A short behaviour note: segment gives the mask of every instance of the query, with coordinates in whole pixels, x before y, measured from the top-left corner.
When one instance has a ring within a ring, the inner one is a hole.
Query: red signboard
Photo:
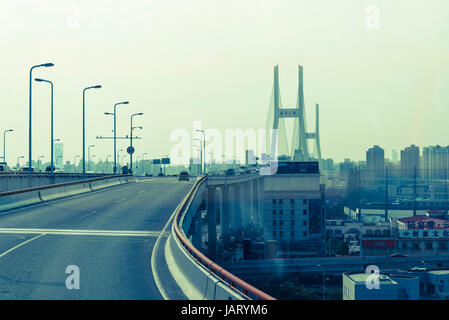
[[[393,250],[396,246],[396,240],[377,239],[374,239],[370,240],[362,240],[362,248],[393,248]]]

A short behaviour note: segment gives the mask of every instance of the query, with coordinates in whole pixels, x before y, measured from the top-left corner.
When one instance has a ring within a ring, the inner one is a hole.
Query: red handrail
[[[249,299],[249,293],[261,300],[276,300],[276,299],[256,288],[247,283],[229,272],[208,258],[192,245],[189,240],[185,238],[185,237],[179,229],[178,224],[178,217],[183,214],[186,207],[189,202],[198,189],[201,183],[205,181],[206,177],[203,177],[196,182],[182,202],[175,214],[173,224],[175,232],[179,240],[188,253],[199,263],[206,267],[209,271],[217,276],[232,288]]]

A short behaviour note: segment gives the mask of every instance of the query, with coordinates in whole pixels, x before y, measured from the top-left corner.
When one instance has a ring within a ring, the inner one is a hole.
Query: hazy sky
[[[167,156],[173,143],[168,140],[173,129],[185,128],[190,131],[194,120],[201,120],[203,127],[223,130],[227,128],[265,128],[273,81],[273,65],[280,66],[280,83],[283,105],[287,107],[296,105],[297,63],[304,65],[305,95],[308,129],[314,130],[314,103],[319,102],[321,110],[321,145],[323,156],[340,161],[344,158],[364,159],[366,149],[374,144],[384,147],[389,158],[393,147],[398,150],[413,143],[422,146],[439,144],[448,145],[449,93],[449,1],[445,0],[320,0],[214,0],[80,1],[76,0],[34,1],[1,1],[0,8],[0,60],[2,76],[0,90],[0,130],[15,129],[7,137],[7,161],[14,165],[19,155],[28,156],[28,84],[29,68],[38,63],[53,62],[56,67],[36,69],[34,76],[53,80],[55,84],[55,138],[60,138],[64,144],[64,162],[82,153],[82,88],[100,83],[104,88],[87,93],[87,144],[96,144],[97,160],[113,152],[112,140],[94,140],[97,135],[112,136],[113,120],[103,112],[113,112],[113,103],[128,99],[131,104],[118,107],[118,135],[129,134],[129,114],[144,111],[144,117],[136,118],[136,125],[143,125],[143,130],[136,133],[145,139],[135,142],[137,156],[147,151],[149,158]],[[49,86],[33,82],[33,160],[42,154],[49,160],[50,138],[50,111]],[[125,149],[128,143],[123,140],[118,142],[118,149]]]

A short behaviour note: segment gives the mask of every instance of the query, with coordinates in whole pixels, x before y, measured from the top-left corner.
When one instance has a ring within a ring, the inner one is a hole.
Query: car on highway
[[[404,254],[398,253],[394,253],[390,255],[390,257],[395,258],[404,258],[409,256]]]
[[[8,165],[4,162],[1,162],[0,165],[0,172],[11,171],[11,170]]]
[[[227,169],[225,173],[226,176],[231,175],[235,175],[235,170],[231,168],[229,169]]]
[[[182,171],[179,173],[178,180],[179,181],[184,180],[189,181],[189,175],[187,171]]]
[[[30,172],[28,171],[34,172],[34,168],[31,168],[31,169],[28,167],[23,167],[18,170],[21,172]]]

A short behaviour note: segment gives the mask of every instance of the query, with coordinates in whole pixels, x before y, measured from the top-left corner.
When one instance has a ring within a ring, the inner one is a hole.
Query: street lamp
[[[123,101],[125,102],[121,102],[114,104],[114,113],[109,113],[105,112],[106,115],[113,115],[114,117],[114,163],[113,174],[116,174],[117,170],[117,165],[116,146],[116,109],[117,105],[125,104],[129,104],[129,101]]]
[[[14,130],[12,129],[8,129],[3,132],[3,162],[6,164],[7,161],[6,160],[5,148],[6,142],[5,137],[7,132],[11,132]]]
[[[95,154],[91,156],[91,159],[95,158],[97,156]],[[94,164],[94,160],[92,160],[92,164]],[[90,170],[95,172],[95,169]]]
[[[143,113],[135,113],[131,115],[130,120],[131,118],[130,140],[130,146],[132,147],[133,130],[134,128],[138,128],[142,129],[142,127],[133,127],[133,118],[134,116],[143,115]],[[132,153],[130,153],[130,172],[132,175]]]
[[[38,160],[37,162],[38,166],[37,170],[39,171],[40,167],[40,159],[39,161],[40,158],[44,158],[44,156],[42,155],[38,157]]]
[[[201,148],[196,145],[193,145],[193,146],[198,152],[198,156],[200,159],[200,163],[198,163],[198,169],[197,167],[198,173],[199,175],[200,173],[200,171],[201,167],[200,169],[201,158],[200,153],[201,155]]]
[[[91,159],[90,154],[90,149],[91,147],[95,147],[95,145],[90,145],[88,148],[88,171],[90,171],[90,163]],[[84,171],[84,168],[83,169]]]
[[[19,158],[20,159],[24,158],[24,156],[23,156],[19,156],[17,159],[17,167],[20,168]]]
[[[204,130],[200,130],[198,129],[195,131],[200,132],[203,134],[203,142],[204,158],[204,168],[203,173],[206,174],[206,161],[205,144],[205,132]],[[202,162],[203,164],[203,160],[202,158]],[[203,152],[202,153],[203,155]]]
[[[32,73],[33,69],[41,67],[51,67],[55,65],[52,63],[46,63],[44,64],[35,65],[30,68],[29,77],[29,168],[28,172],[29,180],[29,187],[31,187],[31,178],[32,156]]]
[[[50,151],[51,157],[51,161],[50,168],[51,175],[53,175],[54,167],[54,160],[53,162],[54,153],[53,149],[54,147],[53,128],[53,83],[52,81],[47,80],[39,78],[35,78],[35,81],[49,83],[51,88],[51,153]]]
[[[84,88],[83,91],[83,153],[82,151],[83,157],[83,180],[85,177],[85,172],[86,174],[85,165],[85,94],[86,90],[93,89],[98,89],[102,87],[101,85],[95,85],[97,86],[92,86]]]
[[[80,157],[80,155],[76,155],[74,158],[74,166],[73,173],[75,173],[76,169],[76,158],[79,157]]]
[[[199,141],[200,145],[200,172],[199,171],[200,175],[203,171],[203,155],[202,157],[203,152],[202,145],[202,141],[199,139],[195,138],[194,141]]]

